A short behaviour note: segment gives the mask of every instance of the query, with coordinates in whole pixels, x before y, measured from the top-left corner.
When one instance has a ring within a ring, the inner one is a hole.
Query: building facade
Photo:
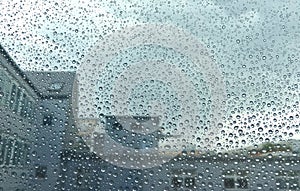
[[[67,151],[62,154],[62,180],[61,189],[71,191],[82,191],[93,190],[97,191],[104,190],[151,190],[155,191],[159,190],[172,191],[199,191],[256,191],[260,190],[267,191],[277,191],[300,190],[300,159],[299,150],[292,150],[292,148],[284,149],[286,147],[281,145],[278,149],[273,151],[263,149],[249,150],[245,150],[228,153],[208,153],[198,154],[195,152],[182,153],[170,161],[159,166],[146,169],[129,169],[116,166],[103,160],[98,156],[90,152],[85,152]]]
[[[136,190],[170,190],[181,191],[185,190],[242,191],[250,191],[262,190],[266,191],[281,190],[300,190],[300,169],[299,140],[295,140],[278,144],[267,144],[253,148],[225,153],[203,153],[192,150],[182,152],[168,162],[158,166],[146,169],[131,169],[115,166],[92,152],[82,139],[74,120],[73,112],[71,107],[73,82],[75,77],[74,72],[22,72],[1,46],[0,59],[0,127],[0,191],[19,191],[23,190],[46,191],[58,190],[73,191]],[[135,135],[142,131],[139,126],[134,123],[127,127],[118,123],[115,116],[106,116],[105,136],[109,136],[123,146],[139,149],[144,149],[159,146],[159,139],[163,137],[155,132],[146,136],[142,134],[134,137],[131,131],[136,131]],[[150,119],[139,115],[138,119],[141,123]],[[102,146],[105,152],[105,141]],[[112,156],[116,153],[106,153]],[[125,136],[127,140],[122,140]],[[117,158],[121,156],[113,156]]]
[[[0,132],[0,171],[1,175],[0,182],[0,190],[24,190],[28,185],[29,180],[32,179],[34,168],[32,164],[32,153],[35,142],[36,119],[35,118],[36,113],[35,110],[40,100],[37,91],[23,72],[19,68],[4,49],[0,46],[0,120],[1,125]]]
[[[32,72],[26,72],[26,76],[30,79],[31,83],[39,90],[40,100],[36,111],[37,128],[36,133],[35,156],[33,161],[35,168],[35,176],[31,182],[30,189],[38,191],[47,190],[60,190],[58,187],[58,181],[61,168],[61,163],[60,156],[65,144],[70,144],[70,142],[67,143],[64,139],[69,127],[70,115],[70,101],[71,99],[70,94],[72,87],[72,82],[75,74],[71,72],[38,72],[34,71]]]
[[[58,181],[60,169],[60,155],[64,144],[64,140],[66,129],[69,125],[70,108],[70,95],[72,84],[74,73],[66,72],[25,72],[19,69],[18,65],[14,62],[4,48],[0,47],[0,119],[1,124],[0,135],[0,190],[8,191],[33,190],[41,191],[50,190],[57,190]]]

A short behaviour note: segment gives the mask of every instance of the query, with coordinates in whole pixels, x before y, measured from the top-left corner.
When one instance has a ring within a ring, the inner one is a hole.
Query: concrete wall
[[[0,93],[1,95],[0,105],[0,158],[3,162],[0,162],[0,190],[10,191],[19,190],[27,190],[29,183],[33,176],[32,153],[32,149],[35,143],[35,139],[36,121],[34,109],[39,101],[39,97],[33,88],[24,77],[21,71],[17,67],[15,63],[11,60],[8,54],[1,49],[0,58],[0,69],[1,89]],[[26,102],[22,100],[30,99],[32,103],[32,109],[28,110],[29,106],[27,105],[27,114],[22,108]],[[21,93],[17,95],[14,93],[14,98],[19,97],[11,102],[12,88],[13,83],[19,89],[15,92]]]
[[[84,153],[66,152],[63,158],[64,163],[62,177],[64,177],[61,189],[74,191],[91,190],[151,190],[155,191],[160,190],[204,190],[222,191],[225,190],[249,190],[253,191],[260,190],[268,191],[275,190],[281,190],[275,182],[280,178],[277,173],[284,172],[296,172],[296,177],[300,186],[299,178],[300,166],[298,165],[299,161],[299,156],[291,157],[264,157],[248,158],[241,156],[234,158],[223,156],[210,156],[198,158],[178,157],[158,167],[142,170],[135,170],[120,168],[104,161],[92,154]],[[240,177],[247,180],[244,189],[234,188],[225,188],[224,177],[231,179],[234,175],[236,183]],[[176,185],[175,178],[181,178],[195,181],[193,182],[185,182]],[[77,172],[78,168],[85,169],[82,173],[82,179]],[[85,180],[84,186],[79,185],[77,180]],[[239,176],[238,173],[246,173]],[[283,178],[287,178],[286,174]]]
[[[34,149],[35,155],[33,162],[36,168],[40,166],[47,168],[46,173],[46,177],[39,177],[35,176],[32,182],[32,190],[43,191],[48,191],[55,190],[57,185],[57,181],[60,170],[60,154],[62,150],[64,134],[66,127],[68,124],[69,100],[67,99],[63,100],[59,99],[43,99],[38,108],[36,117],[37,117],[38,124],[36,136],[36,145]]]

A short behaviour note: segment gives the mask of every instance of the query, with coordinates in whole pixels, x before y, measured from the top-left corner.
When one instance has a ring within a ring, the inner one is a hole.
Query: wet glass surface
[[[135,1],[70,0],[64,1],[24,0],[0,1],[0,45],[0,191],[95,190],[227,190],[231,191],[246,190],[300,190],[300,184],[299,88],[300,76],[299,52],[300,48],[299,12],[300,4],[296,1],[192,1],[188,0],[164,1]]]

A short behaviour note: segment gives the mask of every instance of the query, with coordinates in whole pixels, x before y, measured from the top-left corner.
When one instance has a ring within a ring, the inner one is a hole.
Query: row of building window
[[[196,170],[194,169],[173,169],[172,172],[172,174],[176,176],[172,177],[171,184],[172,187],[175,188],[189,188],[191,189],[195,187],[196,185]]]
[[[35,168],[35,177],[38,179],[43,179],[47,178],[47,166],[43,165],[37,165]]]
[[[300,171],[295,171],[289,170],[291,171],[285,170],[280,170],[282,171],[278,171],[275,173],[276,179],[276,185],[277,189],[284,190],[300,190],[300,183],[299,179],[300,175]]]
[[[32,118],[33,114],[33,99],[29,94],[22,86],[18,85],[18,83],[3,70],[1,71],[0,72],[0,104],[1,106],[5,106],[7,107],[15,113],[25,118]]]
[[[192,188],[194,187],[196,182],[195,177],[173,177],[172,180],[172,187],[177,188],[181,188],[183,187],[188,188]]]
[[[248,178],[249,171],[235,170],[228,170],[223,173],[223,180],[224,188],[229,191],[232,190],[249,190],[249,176]],[[300,190],[300,184],[299,179],[300,175],[300,171],[277,171],[275,172],[276,182],[276,189],[279,190]],[[196,179],[195,175],[181,174],[182,175],[177,175],[173,177],[171,183],[174,188],[192,188],[196,186]]]
[[[223,177],[224,187],[228,190],[247,190],[249,187],[248,179],[248,175],[249,171],[243,170],[228,170],[223,173]]]
[[[26,165],[26,163],[29,157],[29,148],[30,150],[29,144],[25,143],[23,142],[25,141],[17,140],[16,140],[7,136],[1,135],[0,136],[0,166],[22,166]]]

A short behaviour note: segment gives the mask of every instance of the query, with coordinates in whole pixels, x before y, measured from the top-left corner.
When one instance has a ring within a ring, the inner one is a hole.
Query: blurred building
[[[262,190],[266,191],[281,190],[283,191],[300,189],[300,159],[298,151],[292,150],[291,144],[288,142],[280,144],[265,144],[254,149],[244,149],[222,153],[207,153],[197,154],[193,152],[179,155],[170,161],[159,166],[146,169],[127,169],[116,166],[104,161],[96,155],[90,152],[65,152],[62,156],[64,163],[63,169],[65,169],[62,177],[64,177],[62,186],[63,190],[70,190],[82,191],[93,190],[97,191],[104,190],[167,190],[184,191],[191,190],[195,191],[199,190],[230,191],[250,191]]]
[[[36,119],[35,117],[36,113],[36,109],[40,99],[39,95],[36,89],[30,82],[24,73],[11,58],[1,45],[0,48],[0,120],[0,167],[0,190],[8,191],[11,190],[24,190],[28,185],[28,180],[33,178],[32,153],[35,141]]]
[[[65,134],[70,125],[70,98],[74,73],[70,72],[48,72],[22,71],[5,50],[0,46],[0,117],[1,126],[0,133],[0,190],[8,191],[25,190],[35,190],[39,191],[58,190],[58,180],[61,169],[61,163],[60,156],[66,139]]]
[[[71,128],[70,118],[71,110],[70,106],[71,102],[71,96],[72,84],[74,77],[74,72],[44,72],[28,71],[24,73],[37,90],[38,88],[39,96],[39,101],[37,105],[35,118],[37,122],[36,128],[34,154],[33,162],[35,167],[35,175],[31,182],[30,189],[39,191],[50,190],[58,190],[58,180],[61,169],[61,165],[60,155],[66,142],[66,133],[71,134],[69,131]]]
[[[82,139],[75,124],[73,113],[71,106],[73,84],[75,73],[71,72],[47,72],[21,71],[1,46],[0,59],[1,63],[0,68],[0,152],[0,190],[6,191],[29,190],[42,191],[63,190],[67,191],[140,190],[203,190],[236,191],[263,190],[267,191],[276,190],[300,190],[300,169],[299,140],[292,140],[279,143],[267,143],[247,148],[220,153],[214,152],[198,152],[194,149],[183,151],[170,161],[159,166],[147,169],[129,169],[116,166],[104,160],[92,152]],[[138,149],[142,149],[159,146],[159,139],[164,137],[156,132],[145,135],[140,133],[140,126],[134,123],[119,123],[115,116],[105,116],[105,136],[110,136],[115,141],[124,146]],[[138,116],[133,118],[142,123],[150,119],[146,117]],[[126,122],[131,120],[118,116]],[[113,153],[107,153],[117,158]],[[103,147],[105,151],[105,141]]]

